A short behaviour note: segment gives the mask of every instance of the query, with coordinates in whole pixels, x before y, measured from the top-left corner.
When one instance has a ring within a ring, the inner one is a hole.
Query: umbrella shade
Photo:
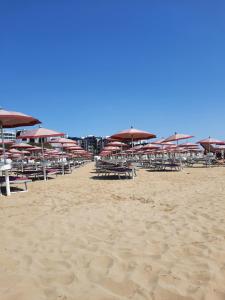
[[[53,137],[64,136],[64,133],[59,132],[52,130],[40,127],[35,129],[26,131],[21,133],[17,138],[19,139],[28,138],[38,138]]]
[[[42,148],[37,146],[34,146],[30,148],[27,148],[28,151],[32,152],[35,151],[33,152],[38,151],[36,152],[41,151],[42,151]]]
[[[198,147],[198,145],[194,143],[185,143],[181,144],[177,147],[185,147],[189,148]]]
[[[2,109],[0,109],[0,123],[2,128],[13,128],[23,126],[30,126],[38,124],[42,123],[37,119],[36,119],[31,116],[18,112],[7,111]]]
[[[74,146],[70,144],[69,146],[65,145],[67,146],[64,145],[64,149],[71,151],[70,150],[72,151],[73,150],[82,150],[84,149],[79,146],[74,145],[76,146]]]
[[[159,149],[159,147],[155,144],[150,143],[148,144],[143,146],[143,150],[152,149]]]
[[[109,143],[108,142],[107,147],[109,146],[124,147],[128,147],[128,145],[122,142],[118,141],[113,141]]]
[[[22,154],[22,152],[16,149],[10,149],[8,152],[12,154]]]
[[[60,144],[64,145],[65,144],[77,144],[76,141],[70,139],[64,138],[60,138],[56,139],[52,139],[50,142],[49,140],[49,143]]]
[[[11,148],[24,149],[33,148],[33,146],[29,144],[23,143],[17,143],[19,144],[15,143],[11,146]]]
[[[176,134],[172,135],[164,140],[163,142],[167,142],[176,141],[184,139],[188,139],[193,137],[195,136],[184,134],[174,133]]]
[[[127,141],[136,141],[141,140],[154,138],[156,137],[154,134],[144,131],[132,128],[125,130],[117,133],[113,135],[109,138],[114,139],[115,139]]]
[[[2,142],[6,145],[10,145],[14,143],[15,142],[11,140],[3,139],[3,141]]]
[[[22,150],[21,153],[24,154],[30,154],[30,152],[26,150]]]
[[[219,140],[209,137],[209,138],[198,141],[197,143],[202,144],[209,144],[224,145],[225,143],[223,141]]]
[[[120,147],[112,146],[107,146],[103,148],[103,150],[110,151],[117,151],[122,149]]]

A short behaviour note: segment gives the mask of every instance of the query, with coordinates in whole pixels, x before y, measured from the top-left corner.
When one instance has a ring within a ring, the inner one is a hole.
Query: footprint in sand
[[[100,281],[107,276],[108,273],[114,262],[113,258],[109,256],[99,256],[97,257],[96,257],[90,262],[88,267],[89,267],[88,277],[91,281],[95,282],[99,282]]]

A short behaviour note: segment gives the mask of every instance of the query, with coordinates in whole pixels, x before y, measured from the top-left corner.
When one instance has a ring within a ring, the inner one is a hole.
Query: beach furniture
[[[4,110],[0,107],[0,128],[2,143],[3,152],[4,164],[6,164],[5,145],[4,141],[3,128],[14,128],[22,126],[30,126],[41,123],[39,120],[32,117],[28,115],[23,114],[23,113],[8,111]],[[5,178],[6,188],[6,193],[8,197],[10,194],[10,186],[8,178],[8,170],[6,170],[5,173],[6,174]]]
[[[13,185],[24,185],[24,190],[21,190],[24,192],[28,190],[27,186],[27,182],[28,183],[32,181],[26,177],[10,176],[9,177],[9,182],[10,186]],[[1,189],[3,188],[1,187],[7,187],[7,182],[6,184],[4,176],[0,176],[0,195],[2,195]]]

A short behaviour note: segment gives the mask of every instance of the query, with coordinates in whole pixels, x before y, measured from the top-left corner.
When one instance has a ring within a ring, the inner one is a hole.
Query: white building
[[[14,140],[12,141],[16,140],[16,132],[12,130],[4,129],[3,132],[3,136],[5,140]]]

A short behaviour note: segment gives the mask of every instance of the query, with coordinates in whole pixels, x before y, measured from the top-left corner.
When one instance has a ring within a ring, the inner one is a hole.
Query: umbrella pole
[[[4,137],[2,124],[0,125],[1,129],[1,136],[2,142],[3,154],[4,164],[6,164],[6,159],[5,150]]]
[[[8,170],[5,170],[5,176],[6,188],[6,192],[7,196],[10,196],[11,192],[10,193],[10,188],[9,175]],[[5,146],[4,141],[3,128],[2,124],[0,124],[1,134],[2,143],[3,153],[4,164],[6,164]]]
[[[62,146],[62,174],[65,175],[64,162],[63,148],[63,144]]]
[[[41,143],[42,151],[42,155],[43,161],[42,159],[43,163],[43,169],[44,181],[48,180],[47,179],[46,174],[46,169],[44,157],[44,147],[43,138],[41,138]]]
[[[134,179],[134,167],[133,162],[134,158],[133,147],[133,135],[132,137],[132,179]]]

